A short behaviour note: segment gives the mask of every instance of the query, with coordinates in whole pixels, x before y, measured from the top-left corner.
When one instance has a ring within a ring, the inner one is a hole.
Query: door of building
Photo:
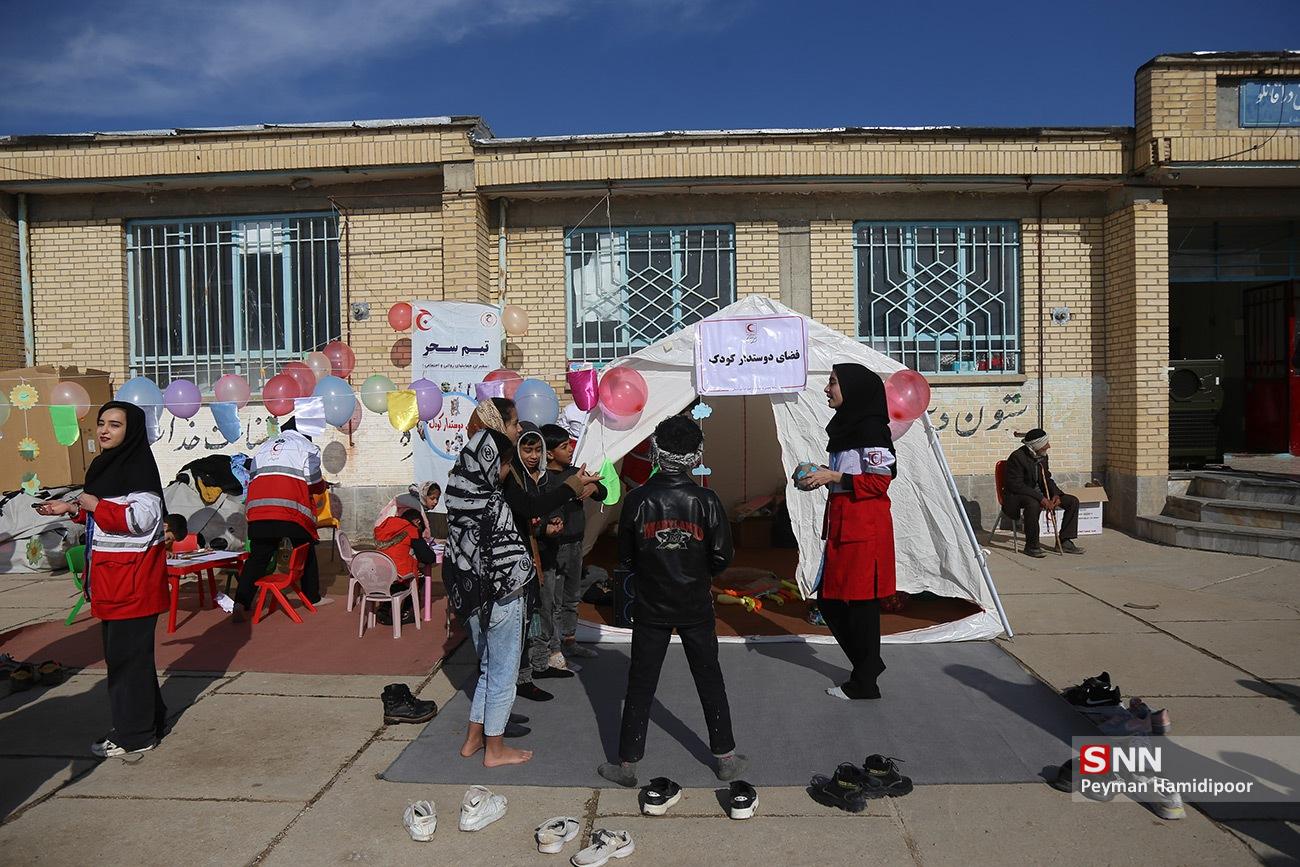
[[[1246,288],[1243,299],[1245,353],[1244,363],[1245,444],[1248,451],[1268,453],[1291,451],[1300,453],[1300,358],[1296,357],[1297,345],[1294,283],[1285,282]]]

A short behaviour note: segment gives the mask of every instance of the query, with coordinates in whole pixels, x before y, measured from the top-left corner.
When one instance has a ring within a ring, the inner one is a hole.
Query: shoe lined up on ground
[[[437,822],[436,810],[432,801],[422,800],[411,804],[406,809],[404,815],[404,823],[412,840],[419,842],[426,842],[431,840],[436,830]]]
[[[859,813],[866,809],[867,798],[859,781],[861,770],[849,763],[843,763],[832,776],[815,775],[806,790],[816,802],[852,813]]]
[[[732,819],[741,820],[751,818],[754,814],[758,799],[756,790],[752,785],[743,780],[737,780],[730,783],[727,804],[728,815]]]
[[[553,694],[542,689],[532,682],[517,685],[516,692],[517,697],[539,702],[552,700],[554,698]]]
[[[1100,792],[1091,791],[1087,792],[1082,792],[1078,785],[1075,772],[1075,759],[1065,761],[1057,770],[1055,779],[1048,780],[1050,786],[1067,794],[1078,793],[1091,800],[1099,802],[1108,802],[1114,798],[1114,791],[1108,787],[1103,787]],[[1110,783],[1118,779],[1113,772],[1097,778],[1099,782]]]
[[[1119,688],[1111,683],[1109,673],[1103,671],[1099,676],[1086,678],[1082,683],[1063,690],[1061,694],[1066,701],[1075,706],[1085,708],[1108,706],[1118,706],[1121,702],[1121,694]]]
[[[436,716],[438,708],[435,702],[416,699],[407,685],[402,683],[393,683],[384,687],[381,697],[384,710],[383,720],[385,724],[411,723],[415,724],[426,723]]]
[[[24,691],[38,685],[45,686],[52,686],[60,684],[66,679],[66,671],[60,663],[51,660],[35,663],[18,661],[8,654],[0,654],[0,699],[14,692]]]
[[[665,777],[658,777],[650,779],[649,784],[640,789],[640,799],[642,812],[648,815],[663,815],[682,798],[682,789],[677,783]]]
[[[127,748],[119,745],[112,740],[111,736],[107,736],[91,745],[91,753],[100,758],[111,758],[147,752],[153,750],[157,745],[156,740],[138,748]]]
[[[1111,712],[1108,718],[1097,723],[1102,734],[1112,737],[1123,737],[1167,734],[1172,728],[1171,718],[1167,709],[1153,710],[1140,698],[1132,696],[1127,707],[1116,707],[1108,708]]]
[[[554,817],[545,821],[535,829],[535,839],[537,843],[539,852],[545,854],[558,854],[563,849],[564,845],[576,838],[580,832],[580,824],[576,818],[570,817]]]
[[[872,753],[865,760],[863,768],[867,775],[872,791],[879,792],[877,796],[898,797],[910,794],[913,790],[913,783],[910,777],[901,774],[897,766],[901,760]]]
[[[1184,819],[1186,815],[1185,807],[1180,795],[1176,792],[1166,791],[1156,781],[1164,779],[1154,776],[1134,775],[1130,778],[1136,782],[1144,783],[1146,787],[1146,793],[1136,798],[1144,804],[1161,819],[1171,821]]]
[[[467,790],[462,800],[458,827],[462,831],[478,831],[503,817],[507,810],[507,799],[503,796],[495,794],[485,787],[476,785]]]
[[[622,859],[634,853],[635,846],[630,834],[624,830],[611,831],[604,829],[598,829],[593,832],[590,845],[575,854],[570,860],[573,867],[601,867],[612,859]]]

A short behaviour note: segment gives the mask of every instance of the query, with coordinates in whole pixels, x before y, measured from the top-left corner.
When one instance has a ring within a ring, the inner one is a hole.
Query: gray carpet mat
[[[827,696],[823,689],[847,677],[847,661],[837,646],[794,643],[722,644],[720,650],[738,750],[751,758],[746,780],[758,786],[806,785],[813,773],[830,773],[840,761],[862,762],[867,754],[878,753],[902,759],[902,770],[918,783],[974,784],[1038,781],[1045,767],[1067,759],[1071,735],[1095,734],[1095,729],[1048,687],[1031,676],[993,642],[969,642],[909,646],[887,645],[883,650],[888,669],[881,679],[882,701],[843,701]],[[583,671],[574,678],[539,681],[555,698],[548,702],[516,701],[514,711],[531,716],[531,734],[508,743],[536,751],[525,765],[485,769],[480,758],[459,758],[468,714],[467,683],[382,775],[385,779],[402,782],[593,787],[613,786],[595,773],[597,764],[615,756],[630,647],[626,645],[599,645],[599,659],[583,660]],[[680,646],[672,645],[661,675],[640,777],[666,776],[687,787],[715,787],[700,705]]]

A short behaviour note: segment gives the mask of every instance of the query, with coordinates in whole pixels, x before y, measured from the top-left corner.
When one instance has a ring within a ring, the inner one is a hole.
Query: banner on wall
[[[413,301],[412,306],[412,379],[424,378],[438,384],[444,393],[443,409],[434,420],[419,423],[412,439],[414,479],[418,482],[436,481],[445,490],[447,476],[466,440],[465,429],[475,406],[474,387],[490,372],[501,367],[501,353],[504,334],[500,310],[492,305],[469,302]],[[439,511],[446,511],[440,501]]]
[[[805,317],[796,315],[759,317],[739,319],[705,319],[696,324],[695,366],[697,391],[701,396],[752,395],[803,391],[807,382],[807,330]]]

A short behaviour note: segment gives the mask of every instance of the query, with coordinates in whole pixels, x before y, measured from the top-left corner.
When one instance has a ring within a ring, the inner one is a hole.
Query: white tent
[[[924,414],[896,444],[899,472],[890,489],[895,530],[898,589],[911,593],[927,592],[972,601],[984,610],[965,619],[884,637],[885,642],[906,643],[985,639],[1010,631],[981,550],[962,506],[936,434]],[[695,326],[690,326],[615,363],[637,369],[649,386],[647,406],[630,430],[611,427],[598,409],[591,413],[573,459],[575,465],[599,466],[603,459],[618,460],[651,434],[659,421],[682,410],[695,399]],[[805,316],[808,336],[808,387],[800,393],[770,395],[786,480],[801,461],[825,462],[827,425],[831,412],[821,391],[834,363],[857,362],[885,377],[904,366],[854,340]],[[811,595],[823,553],[820,534],[826,491],[802,492],[787,481],[787,501],[799,549],[798,581],[806,595]],[[708,318],[726,319],[799,314],[768,298],[750,295]],[[598,629],[602,640],[620,640],[629,631],[584,623],[586,630]],[[604,522],[599,513],[589,517],[589,540]],[[706,443],[706,462],[709,450],[726,446],[714,440]]]

